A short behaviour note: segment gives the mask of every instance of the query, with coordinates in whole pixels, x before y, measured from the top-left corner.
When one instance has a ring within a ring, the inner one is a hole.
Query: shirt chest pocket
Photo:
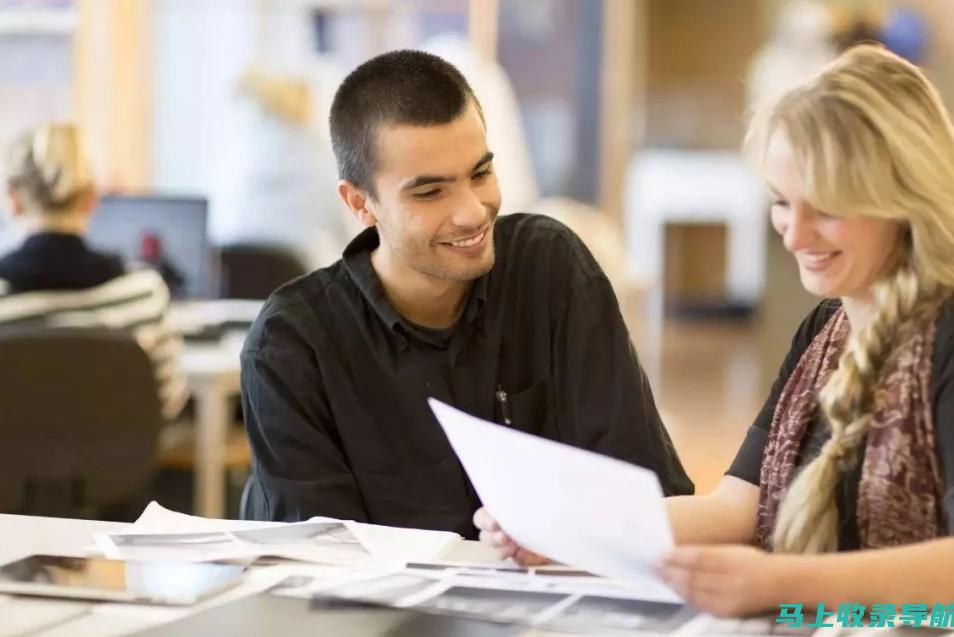
[[[543,378],[526,389],[508,396],[511,423],[511,427],[520,431],[558,441],[561,439],[557,425],[557,420],[551,408],[553,402],[550,392],[551,384],[548,378]]]

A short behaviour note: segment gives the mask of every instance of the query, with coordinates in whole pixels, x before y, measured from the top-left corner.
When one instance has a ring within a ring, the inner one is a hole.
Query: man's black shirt
[[[475,281],[460,319],[452,330],[429,330],[410,323],[392,307],[369,258],[380,240],[375,229],[365,230],[348,246],[341,261],[286,284],[272,295],[249,334],[242,356],[242,389],[246,423],[253,452],[253,478],[246,516],[259,519],[298,521],[316,515],[398,526],[447,530],[475,538],[471,515],[481,505],[425,399],[434,397],[481,418],[501,422],[495,393],[502,388],[508,395],[513,428],[628,461],[655,470],[667,495],[691,493],[693,488],[661,423],[649,386],[636,357],[611,286],[590,253],[570,230],[548,217],[516,214],[498,217],[494,232],[496,263],[490,272]]]

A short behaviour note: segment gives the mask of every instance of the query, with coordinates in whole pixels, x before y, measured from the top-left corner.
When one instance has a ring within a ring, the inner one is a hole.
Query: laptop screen
[[[92,217],[87,237],[89,244],[94,248],[119,254],[130,267],[149,266],[159,271],[169,286],[174,298],[209,298],[216,295],[217,285],[213,254],[209,243],[207,228],[208,207],[206,199],[194,197],[134,196],[104,196]]]

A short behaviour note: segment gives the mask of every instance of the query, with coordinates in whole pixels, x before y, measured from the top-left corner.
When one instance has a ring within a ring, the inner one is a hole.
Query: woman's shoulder
[[[933,367],[935,376],[946,374],[948,369],[953,369],[950,373],[954,376],[954,294],[942,304],[936,323],[933,357]]]
[[[951,294],[941,306],[937,321],[937,326],[938,330],[944,329],[949,331],[954,330],[954,294]]]
[[[841,309],[843,303],[838,299],[824,299],[815,306],[802,321],[793,338],[792,346],[793,350],[804,351],[815,337],[819,334],[832,317]]]

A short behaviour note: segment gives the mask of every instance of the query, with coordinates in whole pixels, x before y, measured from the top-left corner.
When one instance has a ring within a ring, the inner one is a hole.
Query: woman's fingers
[[[499,531],[500,528],[495,519],[490,514],[487,509],[482,507],[476,511],[473,517],[473,524],[479,529],[483,531]]]
[[[513,557],[515,561],[523,566],[538,566],[546,564],[551,561],[547,558],[531,551],[518,547],[512,557]]]
[[[480,531],[479,540],[493,548],[501,559],[514,558],[519,548],[508,536],[499,531]]]
[[[474,513],[473,522],[480,531],[479,536],[480,541],[493,547],[502,558],[512,558],[520,564],[526,566],[535,566],[545,564],[550,561],[546,558],[523,548],[518,545],[502,530],[497,522],[485,508],[480,508]]]
[[[727,545],[723,546],[699,546],[677,547],[655,565],[654,570],[661,579],[691,605],[699,609],[721,616],[736,616],[767,610],[777,603],[778,591],[773,579],[769,574],[777,563],[771,555],[750,546]]]

